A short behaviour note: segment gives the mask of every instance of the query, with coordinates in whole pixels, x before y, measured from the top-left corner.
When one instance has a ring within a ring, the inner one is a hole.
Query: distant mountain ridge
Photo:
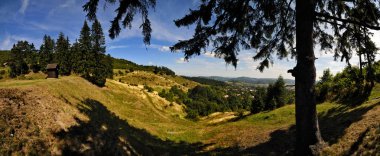
[[[276,78],[260,78],[242,77],[231,77],[213,76],[200,76],[198,77],[209,79],[225,82],[237,82],[253,84],[268,84],[273,83],[278,79]],[[294,85],[295,83],[295,81],[291,79],[284,79],[285,83],[290,85]]]

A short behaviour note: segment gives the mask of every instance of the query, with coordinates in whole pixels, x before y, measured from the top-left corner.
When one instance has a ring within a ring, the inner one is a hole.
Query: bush
[[[146,85],[144,85],[144,89],[148,91],[149,92],[153,92],[155,90],[153,88]]]
[[[0,70],[0,75],[5,75],[6,71],[4,70]]]
[[[187,114],[186,117],[186,118],[194,120],[198,120],[199,119],[199,115],[197,111],[192,109],[186,109]]]
[[[118,75],[123,76],[125,74],[120,70],[118,70]]]

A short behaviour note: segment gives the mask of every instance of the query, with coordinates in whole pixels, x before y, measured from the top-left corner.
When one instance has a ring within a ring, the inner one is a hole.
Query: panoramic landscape
[[[314,155],[380,155],[380,57],[378,53],[380,46],[380,0],[282,0],[266,1],[244,0],[74,0],[5,0],[0,2],[0,93],[0,155],[97,155],[101,156],[116,155],[293,155],[301,156]]]

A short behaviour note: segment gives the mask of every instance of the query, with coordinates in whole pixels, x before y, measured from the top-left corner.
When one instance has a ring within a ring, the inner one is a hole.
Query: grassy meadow
[[[93,85],[82,78],[74,76],[62,77],[58,79],[43,79],[38,76],[31,80],[8,80],[0,82],[1,99],[11,105],[0,110],[4,114],[12,114],[12,104],[23,101],[19,109],[23,110],[30,124],[39,127],[37,132],[32,132],[42,136],[36,141],[25,141],[27,134],[32,133],[23,122],[7,123],[1,128],[3,137],[8,138],[5,133],[13,130],[20,141],[14,141],[11,146],[3,148],[1,152],[8,152],[12,151],[20,154],[28,152],[41,142],[49,142],[36,149],[45,147],[54,154],[67,154],[79,152],[102,152],[107,151],[112,153],[123,152],[138,154],[237,154],[235,153],[260,155],[265,154],[282,155],[291,154],[293,150],[295,115],[295,105],[290,105],[271,111],[239,117],[235,112],[214,113],[195,122],[184,118],[184,106],[175,103],[171,103],[160,97],[155,92],[149,93],[140,86],[147,85],[157,88],[163,84],[166,86],[179,85],[185,89],[185,84],[195,85],[196,83],[177,77],[167,77],[153,76],[148,73],[134,72],[122,77],[115,77],[115,80],[107,80],[106,86],[102,88]],[[367,102],[357,107],[348,107],[334,103],[322,103],[317,106],[322,134],[328,146],[324,151],[326,155],[333,155],[356,154],[351,151],[363,151],[367,152],[365,144],[377,147],[376,143],[366,141],[358,142],[358,138],[365,134],[375,134],[379,131],[369,129],[378,127],[380,108],[378,104],[380,100],[380,87],[376,86]],[[10,116],[9,118],[21,120],[22,116]],[[148,80],[143,77],[151,77],[153,81]],[[99,145],[108,143],[111,147]],[[33,112],[34,116],[28,116],[29,112]],[[21,127],[15,131],[13,127]]]

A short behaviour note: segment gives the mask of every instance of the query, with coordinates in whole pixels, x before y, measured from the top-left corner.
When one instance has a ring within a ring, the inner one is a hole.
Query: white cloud
[[[9,37],[8,35],[7,38],[6,36],[2,42],[1,42],[0,46],[0,50],[8,50],[12,48],[11,39],[10,35]]]
[[[209,51],[205,53],[204,54],[205,57],[215,58],[215,53],[213,53]]]
[[[19,13],[24,14],[29,4],[29,0],[21,0],[22,4],[21,2],[21,6],[19,10]]]
[[[170,47],[168,46],[161,46],[159,49],[160,51],[165,52],[170,51]]]
[[[182,64],[187,62],[184,58],[180,58],[176,60],[177,65],[178,64]]]

